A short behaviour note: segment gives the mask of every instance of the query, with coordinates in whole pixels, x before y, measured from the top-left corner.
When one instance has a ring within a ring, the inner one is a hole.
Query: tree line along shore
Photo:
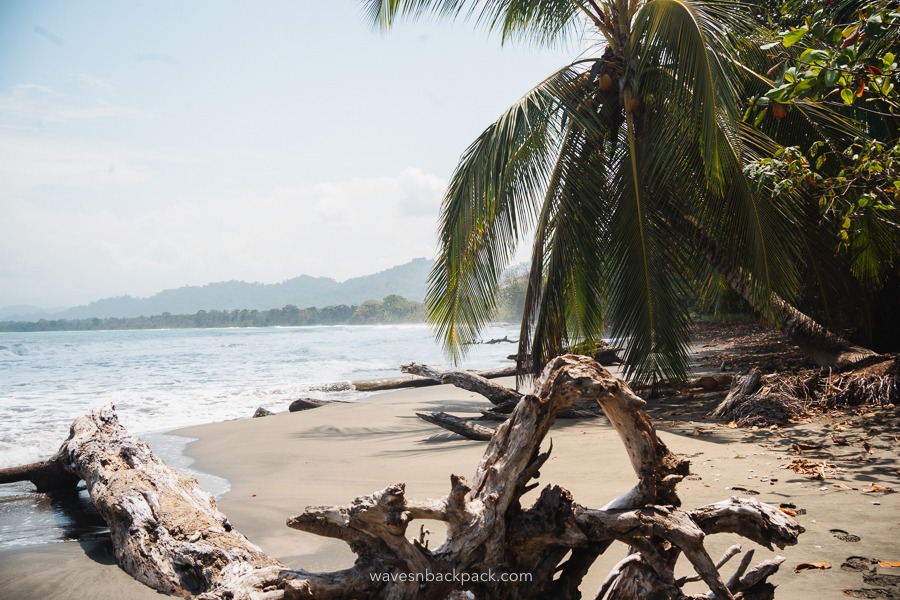
[[[267,310],[241,309],[200,310],[191,314],[174,314],[167,312],[148,316],[64,319],[42,319],[35,321],[0,320],[0,332],[29,332],[165,329],[248,327],[338,325],[395,324],[425,323],[425,308],[424,303],[391,293],[380,300],[368,300],[359,304],[345,304],[300,308],[293,304]],[[521,314],[525,294],[526,274],[523,270],[511,269],[500,283],[495,314],[497,321],[517,321]]]
[[[177,328],[265,327],[270,326],[296,326],[362,324],[424,323],[424,308],[422,303],[410,300],[397,295],[390,295],[381,300],[370,300],[358,305],[336,305],[319,308],[315,307],[300,308],[294,305],[266,310],[201,310],[191,314],[173,314],[166,312],[156,315],[125,318],[117,317],[73,319],[42,319],[34,322],[20,321],[10,321],[0,322],[0,331],[13,332],[124,330]]]

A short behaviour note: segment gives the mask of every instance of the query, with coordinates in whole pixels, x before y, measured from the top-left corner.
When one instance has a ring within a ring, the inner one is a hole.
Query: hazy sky
[[[441,21],[405,22],[386,34],[373,29],[357,0],[221,1],[89,1],[2,0],[0,12],[0,305],[65,306],[119,294],[145,296],[167,288],[233,279],[274,283],[303,273],[343,279],[377,271],[422,256],[433,257],[440,197],[459,155],[484,128],[534,84],[579,55],[577,46],[551,50],[501,42],[470,24]]]

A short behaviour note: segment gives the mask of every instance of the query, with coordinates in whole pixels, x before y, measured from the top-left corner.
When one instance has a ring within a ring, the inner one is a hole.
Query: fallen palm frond
[[[783,425],[811,410],[847,406],[869,405],[874,406],[890,406],[900,400],[900,355],[867,360],[852,370],[841,373],[825,372],[793,374],[776,374],[762,375],[756,368],[745,376],[736,377],[726,398],[710,413],[711,417],[734,422],[740,427]]]
[[[827,377],[820,377],[816,391],[816,404],[829,407],[842,405],[853,406],[866,404],[882,406],[896,403],[900,398],[900,355],[884,358],[879,362],[847,372],[833,375],[829,373]]]
[[[777,375],[762,376],[758,370],[754,369],[748,375],[736,377],[727,396],[710,415],[713,417],[735,422],[738,427],[781,425],[787,424],[793,418],[805,412],[805,404],[798,395],[797,382],[792,378],[784,378]]]

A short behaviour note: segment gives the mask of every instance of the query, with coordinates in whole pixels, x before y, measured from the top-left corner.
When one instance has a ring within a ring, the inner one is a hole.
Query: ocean
[[[276,412],[286,410],[292,400],[302,397],[355,400],[365,395],[347,386],[350,381],[400,376],[399,365],[414,362],[449,368],[449,362],[426,325],[382,325],[70,332],[0,333],[0,467],[25,464],[49,457],[66,437],[72,420],[96,407],[114,403],[124,427],[145,438],[164,459],[186,469],[190,464],[181,453],[186,439],[162,434],[167,430],[203,423],[250,417],[259,405]],[[0,485],[0,549],[103,534],[103,524],[92,521],[84,492],[78,498],[60,499],[32,493],[30,483]],[[515,351],[514,344],[474,344],[461,368],[487,369],[510,364],[506,357]],[[485,329],[483,340],[519,337],[516,326],[495,325]],[[217,494],[227,489],[227,483],[207,476],[200,483]]]

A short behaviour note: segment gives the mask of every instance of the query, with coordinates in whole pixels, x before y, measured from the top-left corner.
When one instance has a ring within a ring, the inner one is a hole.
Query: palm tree
[[[533,371],[575,340],[597,341],[609,324],[612,336],[625,341],[626,376],[634,380],[682,379],[687,372],[688,302],[692,286],[715,271],[738,272],[747,297],[763,312],[773,312],[773,292],[789,299],[796,285],[792,206],[764,200],[754,194],[741,168],[764,148],[765,139],[740,124],[739,89],[744,73],[736,48],[747,23],[735,3],[716,0],[368,0],[370,15],[385,28],[401,17],[435,13],[452,17],[471,17],[502,34],[503,40],[519,37],[546,44],[585,31],[602,41],[600,57],[574,60],[537,85],[489,126],[462,155],[443,201],[439,255],[428,283],[428,315],[439,337],[455,358],[461,355],[493,313],[498,280],[528,231],[535,233],[519,354]],[[717,265],[708,261],[708,247],[696,243],[697,231],[715,242]]]

